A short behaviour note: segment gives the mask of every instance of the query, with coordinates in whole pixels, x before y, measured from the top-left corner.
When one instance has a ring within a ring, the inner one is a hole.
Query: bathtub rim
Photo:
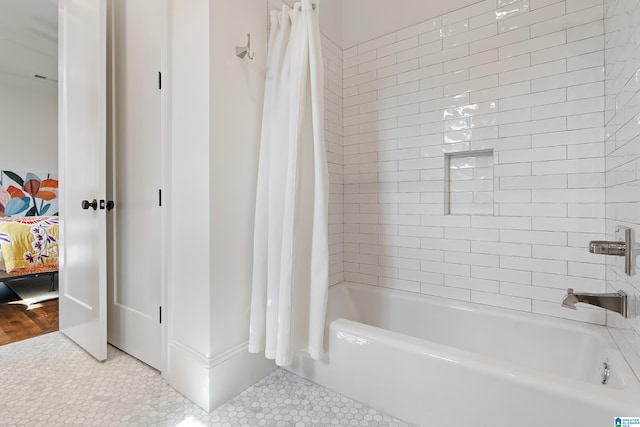
[[[343,281],[330,287],[330,291],[338,292],[343,288],[353,288],[375,293],[396,295],[405,298],[424,300],[428,304],[434,304],[445,307],[471,311],[475,313],[496,315],[511,319],[526,320],[538,324],[554,327],[560,327],[594,336],[603,341],[605,356],[614,360],[617,372],[624,384],[623,388],[607,388],[607,390],[631,390],[640,392],[640,380],[619,347],[610,330],[611,326],[594,324],[575,320],[477,303],[452,299],[385,287]],[[372,328],[382,332],[382,335],[394,334],[398,337],[406,337],[439,346],[444,349],[449,349],[472,358],[476,355],[488,358],[506,366],[516,367],[515,371],[524,370],[529,370],[538,374],[550,375],[557,378],[582,384],[588,384],[599,388],[598,385],[531,368],[494,357],[431,341],[398,332],[388,330],[353,319],[336,316],[329,317],[329,310],[325,331],[325,356],[323,360],[327,361],[330,357],[330,345],[331,327],[336,320],[344,320]]]
[[[589,406],[609,411],[621,416],[634,416],[622,414],[635,413],[640,399],[640,388],[607,388],[600,385],[563,377],[501,360],[413,337],[346,319],[336,319],[331,325],[331,340],[339,340],[338,334],[344,332],[365,340],[370,340],[374,346],[390,346],[394,348],[398,346],[416,356],[435,359],[435,363],[450,363],[474,374],[484,375],[542,393],[548,396],[570,402],[580,401]],[[362,401],[401,419],[402,414],[391,410],[380,402],[373,402],[348,392],[341,385],[340,375],[333,375],[326,377],[311,367],[307,369],[304,364],[298,361],[292,371],[310,380]],[[331,361],[312,361],[323,365]],[[428,343],[429,352],[425,354],[425,342]],[[328,364],[325,368],[331,369]],[[395,369],[392,365],[391,370]]]

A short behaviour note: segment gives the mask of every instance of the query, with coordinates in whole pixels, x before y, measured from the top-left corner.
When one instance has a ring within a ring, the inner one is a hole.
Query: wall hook
[[[250,34],[247,34],[247,45],[243,47],[236,47],[236,55],[241,58],[248,56],[249,59],[253,60],[255,56],[255,52],[251,53],[250,42]]]

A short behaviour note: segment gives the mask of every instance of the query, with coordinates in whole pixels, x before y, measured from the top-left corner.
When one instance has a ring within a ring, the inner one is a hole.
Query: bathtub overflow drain
[[[610,377],[610,371],[608,363],[604,362],[603,363],[603,367],[602,380],[602,384],[607,384],[608,381]]]

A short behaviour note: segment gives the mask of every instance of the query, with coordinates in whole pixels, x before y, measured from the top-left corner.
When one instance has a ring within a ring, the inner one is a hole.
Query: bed
[[[50,290],[55,290],[55,275],[58,271],[58,253],[59,225],[57,197],[58,181],[50,173],[40,174],[29,172],[2,171],[0,173],[0,281],[7,281],[49,274],[51,281]]]
[[[51,291],[55,290],[54,283],[54,277],[58,270],[58,248],[59,230],[58,225],[59,221],[58,217],[29,217],[7,218],[0,218],[0,280],[24,279],[29,276],[49,275],[51,279]]]

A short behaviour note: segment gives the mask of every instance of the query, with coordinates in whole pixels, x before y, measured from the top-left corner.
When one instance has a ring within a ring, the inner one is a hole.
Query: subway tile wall
[[[343,122],[342,113],[342,50],[334,43],[323,35],[321,41],[324,66],[325,135],[330,181],[329,219],[329,285],[337,284],[344,280],[343,273],[343,158],[342,132]]]
[[[640,0],[606,0],[605,5],[605,27],[606,33],[605,44],[606,74],[605,80],[606,92],[605,126],[606,140],[605,144],[606,162],[606,230],[608,239],[615,239],[615,228],[619,224],[635,229],[637,241],[640,236],[640,159],[640,65],[638,58],[640,39]],[[636,317],[627,321],[615,314],[608,314],[607,318],[608,324],[618,327],[610,330],[638,376],[640,377],[640,318]],[[611,258],[607,260],[608,264],[606,272],[608,291],[623,290],[637,298],[640,294],[640,270],[636,266],[631,277],[625,275],[622,259]],[[640,315],[640,306],[636,300],[636,309]]]
[[[587,253],[588,241],[605,238],[604,29],[604,0],[484,0],[462,9],[342,50],[342,166],[335,160],[332,171],[343,170],[342,181],[335,175],[333,201],[343,198],[343,207],[332,206],[333,225],[338,236],[338,217],[343,218],[343,244],[333,239],[334,261],[343,249],[344,280],[603,324],[607,321],[602,309],[583,307],[574,312],[559,306],[567,287],[594,292],[605,291],[606,259]],[[493,149],[492,192],[493,214],[445,214],[445,154]],[[328,114],[337,123],[341,118]]]

